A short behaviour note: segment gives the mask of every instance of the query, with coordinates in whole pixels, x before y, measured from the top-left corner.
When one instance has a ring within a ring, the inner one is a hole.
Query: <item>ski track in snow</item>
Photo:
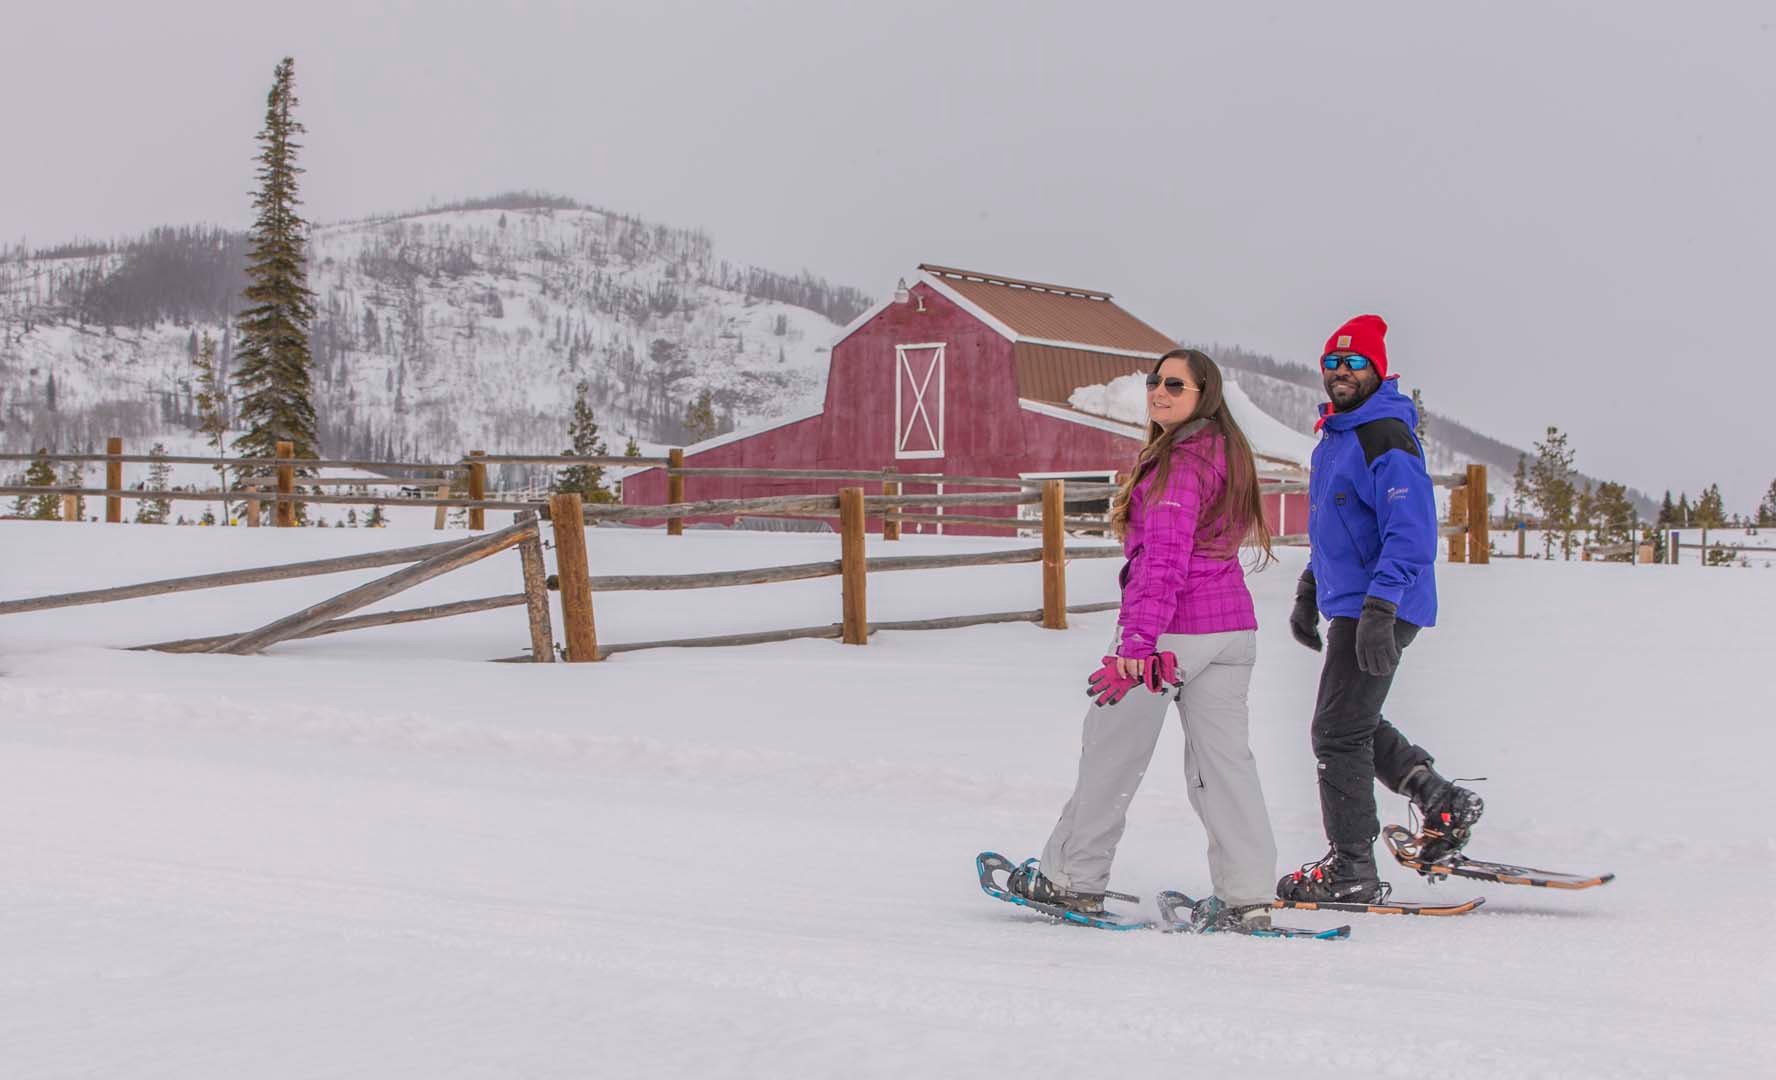
[[[1751,619],[1775,587],[1754,571],[1501,563],[1442,568],[1444,624],[1410,649],[1388,713],[1456,775],[1489,775],[1475,853],[1561,869],[1617,871],[1617,883],[1581,894],[1391,876],[1402,899],[1487,897],[1479,913],[1451,920],[1349,916],[1356,934],[1341,944],[1108,933],[1051,925],[979,895],[969,860],[984,847],[1019,858],[1038,849],[1073,780],[1084,677],[1110,635],[1110,615],[1081,618],[1064,634],[1017,625],[876,637],[866,650],[822,642],[622,655],[602,665],[503,666],[464,661],[517,652],[523,609],[279,646],[262,658],[147,655],[104,647],[247,626],[348,586],[340,576],[0,619],[0,911],[0,1073],[21,1076],[954,1076],[1015,1069],[1122,1076],[1292,1076],[1325,1068],[1383,1076],[1744,1076],[1776,1052],[1760,912],[1718,897],[1769,891],[1772,842],[1759,814],[1773,739],[1756,706],[1776,631]],[[71,588],[365,548],[364,534],[8,524],[0,597]],[[1288,641],[1284,620],[1301,554],[1286,551],[1284,566],[1251,577],[1263,624],[1252,730],[1285,868],[1321,850],[1306,730],[1318,659]],[[1118,856],[1116,888],[1205,890],[1202,838],[1178,775],[1181,738],[1168,728]],[[668,636],[721,619],[747,629],[836,615],[836,590],[759,587],[600,605],[600,626],[613,640]],[[594,530],[594,555],[610,567],[672,569],[801,561],[834,538],[702,534],[669,543],[645,532]],[[894,574],[871,580],[871,603],[894,614],[1033,607],[1039,579],[1033,566],[952,575]],[[433,584],[446,599],[498,592],[516,570],[492,560]],[[1101,598],[1116,564],[1075,562],[1074,602]],[[1282,922],[1335,926],[1332,913],[1285,912]],[[1383,821],[1401,820],[1403,802],[1383,792]],[[923,539],[907,551],[984,543]]]

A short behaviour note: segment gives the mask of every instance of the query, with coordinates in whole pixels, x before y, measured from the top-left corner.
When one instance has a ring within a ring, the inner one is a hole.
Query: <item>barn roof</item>
[[[1134,373],[1144,373],[1154,365],[1152,358],[1104,353],[1086,349],[1018,342],[1013,345],[1018,397],[1066,406],[1073,392],[1080,387],[1106,384],[1119,377]]]
[[[978,308],[1008,329],[1017,340],[1095,350],[1112,350],[1136,353],[1151,358],[1177,346],[1175,341],[1115,304],[1108,292],[1051,284],[922,263],[919,268],[929,279]]]

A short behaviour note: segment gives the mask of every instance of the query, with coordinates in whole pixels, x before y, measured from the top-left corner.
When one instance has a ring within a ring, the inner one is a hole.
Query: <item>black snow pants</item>
[[[1341,616],[1330,620],[1326,641],[1325,660],[1311,731],[1317,766],[1323,824],[1328,840],[1335,845],[1371,845],[1380,833],[1374,784],[1378,779],[1396,793],[1409,771],[1432,760],[1431,755],[1413,744],[1380,714],[1394,676],[1373,676],[1358,667],[1355,643],[1357,620]],[[1395,639],[1403,651],[1415,639],[1420,627],[1404,622],[1395,622]]]

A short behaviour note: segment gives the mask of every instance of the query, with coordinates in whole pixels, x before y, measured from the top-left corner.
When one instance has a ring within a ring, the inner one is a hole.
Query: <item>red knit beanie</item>
[[[1351,351],[1363,355],[1372,361],[1382,379],[1388,378],[1388,364],[1385,340],[1387,325],[1379,315],[1363,314],[1352,318],[1345,323],[1328,339],[1321,356],[1337,351]]]

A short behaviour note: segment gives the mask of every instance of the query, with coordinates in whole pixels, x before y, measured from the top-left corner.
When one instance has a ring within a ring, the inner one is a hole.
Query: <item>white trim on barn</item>
[[[896,345],[895,396],[895,458],[900,459],[931,459],[945,457],[944,445],[946,342]],[[908,355],[909,350],[930,351],[932,355],[922,380],[914,370]],[[907,450],[916,423],[921,423],[930,443],[931,449]],[[937,380],[937,414],[934,428],[926,397],[934,373]],[[910,413],[904,411],[902,387],[904,374],[905,384],[914,387]]]
[[[1095,416],[1050,403],[1029,399],[1019,398],[1019,405],[1023,410],[1063,421],[1080,424],[1113,434],[1144,442],[1146,434],[1143,428],[1102,417]]]
[[[762,426],[733,431],[684,447],[683,452],[687,458],[693,455],[715,449],[746,438],[820,416],[824,411],[823,407],[777,419]]]
[[[892,294],[890,297],[876,303],[844,327],[840,332],[830,343],[828,347],[829,354],[840,344],[885,310],[891,304],[896,302]]]
[[[1078,342],[1038,338],[1027,336],[1018,336],[1015,343],[1070,349],[1147,360],[1157,360],[1165,353],[1149,351],[1131,350]]]
[[[1117,483],[1117,473],[1115,469],[1082,469],[1084,470],[1019,472],[1019,480],[1045,480],[1049,479],[1082,480],[1094,483]],[[1042,515],[1041,503],[1018,504],[1016,516],[1020,522],[1039,523]],[[1083,514],[1095,512],[1069,509],[1068,514]],[[1020,527],[1020,535],[1030,534],[1032,530]],[[1106,507],[1110,501],[1110,496],[1105,496]]]
[[[930,286],[934,290],[1006,339],[1015,342],[1019,339],[1017,334],[1006,324],[946,284],[941,279],[927,272],[920,271],[919,280]]]

